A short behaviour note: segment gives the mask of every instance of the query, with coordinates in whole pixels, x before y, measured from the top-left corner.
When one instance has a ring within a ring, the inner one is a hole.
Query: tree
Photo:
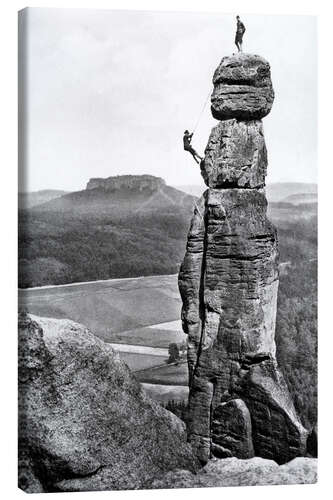
[[[172,363],[178,361],[180,357],[178,345],[175,343],[170,343],[169,345],[168,352],[169,356],[168,363]]]
[[[179,346],[180,353],[183,357],[185,355],[187,350],[187,346],[186,341],[183,341]]]
[[[174,414],[186,423],[187,423],[188,417],[188,407],[187,402],[183,401],[169,400],[166,404],[161,403],[166,409]]]

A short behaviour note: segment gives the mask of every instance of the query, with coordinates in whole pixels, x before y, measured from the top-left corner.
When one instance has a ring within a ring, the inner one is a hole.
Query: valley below
[[[95,335],[113,347],[151,397],[164,405],[176,403],[171,410],[177,412],[177,404],[186,402],[188,393],[188,373],[185,350],[176,362],[169,363],[169,345],[183,346],[187,336],[183,333],[180,319],[181,303],[177,281],[179,267],[185,251],[186,237],[196,200],[204,188],[193,189],[181,187],[184,191],[166,185],[163,179],[146,176],[124,176],[89,181],[86,190],[64,194],[54,193],[54,199],[19,211],[19,309],[43,317],[69,319],[87,326]],[[268,216],[277,227],[280,258],[280,278],[276,330],[277,357],[304,425],[310,429],[316,421],[317,387],[317,204],[316,185],[279,183],[267,186]],[[182,406],[177,416],[185,418]]]
[[[71,320],[84,324],[97,336],[114,348],[154,399],[162,401],[186,399],[188,393],[187,364],[183,359],[178,365],[167,364],[169,343],[182,343],[185,339],[185,335],[182,331],[180,319],[181,302],[177,287],[177,275],[167,275],[128,279],[107,280],[94,283],[75,284],[71,285],[19,290],[19,308],[37,316]],[[163,386],[162,392],[159,386]]]

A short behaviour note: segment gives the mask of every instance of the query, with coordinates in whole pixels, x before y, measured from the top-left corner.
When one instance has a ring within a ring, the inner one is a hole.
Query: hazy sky
[[[125,174],[150,174],[163,177],[169,184],[202,184],[199,168],[190,155],[183,151],[182,138],[184,129],[194,127],[212,85],[212,76],[222,57],[234,53],[235,15],[214,14],[58,9],[29,9],[27,15],[27,120],[26,167],[29,175],[24,190],[54,189],[79,190],[84,188],[89,178]],[[265,16],[249,15],[242,17],[247,29],[244,38],[243,51],[262,55],[270,62],[275,93],[275,100],[271,113],[263,120],[269,161],[267,182],[288,181],[317,182],[317,57],[316,18],[301,16]],[[217,123],[211,116],[208,103],[193,139],[193,145],[201,154],[206,146],[211,128]]]

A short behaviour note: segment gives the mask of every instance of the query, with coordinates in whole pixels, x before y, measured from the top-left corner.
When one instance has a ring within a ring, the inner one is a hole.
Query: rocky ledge
[[[188,488],[211,487],[241,486],[272,485],[312,484],[317,482],[317,459],[313,458],[297,458],[281,466],[271,460],[254,457],[255,458],[244,460],[233,458],[229,458],[222,460],[212,460],[202,469],[196,474],[183,470],[171,472],[151,482],[149,488]]]

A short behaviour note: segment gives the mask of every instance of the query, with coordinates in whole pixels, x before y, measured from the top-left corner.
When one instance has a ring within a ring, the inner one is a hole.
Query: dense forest
[[[296,409],[305,427],[310,428],[317,422],[317,217],[301,218],[292,222],[285,221],[278,230],[281,261],[290,263],[286,270],[281,269],[278,299],[276,333],[277,359],[283,372],[292,395]]]
[[[295,406],[303,423],[307,428],[311,428],[317,420],[317,260],[310,261],[302,260],[289,269],[288,273],[281,276],[278,299],[278,306],[276,332],[277,359],[284,374],[293,398]]]
[[[128,211],[112,215],[105,213],[93,214],[88,212],[72,211],[64,212],[53,210],[19,210],[19,284],[21,288],[105,279],[177,273],[185,250],[186,236],[193,207],[193,201],[183,206],[171,207],[167,210],[157,210],[140,213]],[[279,230],[280,262],[294,261],[300,258],[309,259],[316,256],[316,218],[297,217],[301,208],[295,207],[276,221]]]
[[[54,284],[59,284],[104,279],[176,273],[185,251],[185,242],[189,221],[189,213],[180,211],[176,213],[162,213],[133,214],[129,217],[116,218],[108,216],[76,216],[51,212],[31,213],[22,210],[19,217],[19,284],[20,288]]]

